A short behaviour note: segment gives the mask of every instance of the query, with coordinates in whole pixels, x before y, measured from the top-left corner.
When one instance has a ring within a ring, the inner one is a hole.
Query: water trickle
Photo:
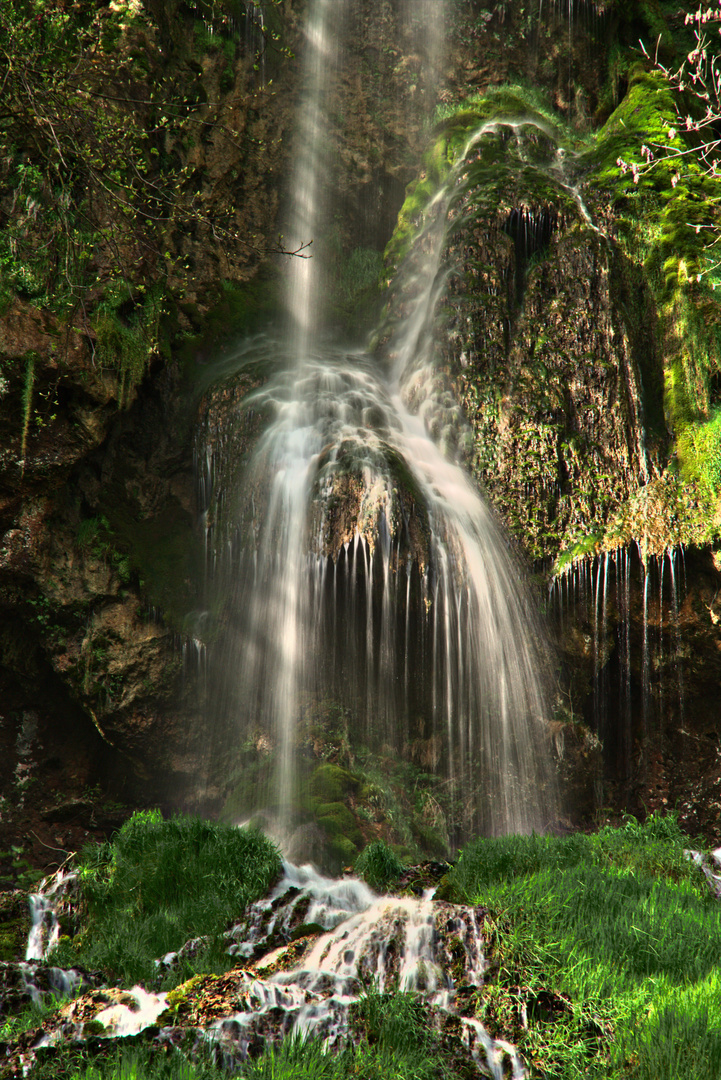
[[[550,593],[560,634],[564,617],[571,626],[588,614],[593,682],[593,726],[604,746],[604,759],[611,778],[624,784],[627,797],[633,802],[633,785],[646,779],[659,753],[664,754],[667,735],[684,728],[684,661],[682,631],[682,603],[686,592],[681,548],[653,555],[639,545],[602,554],[567,568]]]
[[[415,992],[426,1004],[444,1012],[455,1013],[456,986],[481,987],[486,966],[481,929],[482,913],[473,908],[437,902],[427,895],[420,899],[376,896],[356,879],[334,880],[322,877],[311,867],[296,867],[286,863],[284,877],[269,898],[252,906],[245,921],[230,932],[240,943],[230,949],[252,957],[255,944],[281,932],[287,939],[300,911],[304,921],[330,928],[315,940],[298,963],[283,971],[284,946],[264,957],[245,978],[249,1006],[217,1023],[209,1032],[211,1039],[227,1046],[232,1041],[247,1045],[254,1030],[267,1030],[266,1018],[279,1007],[283,1010],[282,1035],[298,1033],[323,1038],[330,1049],[347,1037],[349,1008],[370,984],[379,992]],[[526,1075],[514,1047],[491,1038],[479,1022],[460,1017],[466,1044],[489,1067],[492,1076],[501,1078],[506,1061],[510,1063],[514,1078]]]
[[[433,900],[431,889],[420,898],[377,896],[356,878],[333,879],[322,876],[313,867],[285,864],[282,878],[269,896],[250,906],[243,921],[228,932],[229,952],[243,963],[224,975],[200,977],[212,982],[212,992],[194,998],[190,987],[196,1036],[211,1044],[233,1074],[251,1050],[257,1051],[291,1034],[320,1038],[327,1050],[340,1049],[350,1037],[351,1011],[372,986],[377,993],[411,992],[427,1011],[427,1022],[441,1030],[451,1017],[473,1058],[499,1080],[510,1073],[519,1080],[527,1074],[514,1046],[491,1037],[479,1021],[462,1015],[469,1003],[468,989],[482,987],[486,968],[482,931],[485,909]],[[94,1037],[125,1037],[172,1018],[163,1015],[169,995],[149,993],[138,985],[130,990],[104,989],[63,1006],[55,1025],[47,1025],[32,1050],[73,1038],[83,1040],[91,1029]],[[175,961],[171,955],[156,963],[165,969]],[[172,1038],[170,1029],[163,1029],[159,1039]]]
[[[60,934],[58,915],[59,906],[68,890],[76,879],[77,874],[61,870],[42,882],[38,893],[29,896],[31,923],[25,957],[26,961],[43,960],[57,942]]]

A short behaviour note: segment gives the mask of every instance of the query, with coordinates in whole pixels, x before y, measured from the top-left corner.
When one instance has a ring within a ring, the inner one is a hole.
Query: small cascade
[[[493,1039],[477,1019],[463,1015],[470,989],[483,987],[486,964],[482,931],[483,909],[432,900],[432,889],[422,899],[376,896],[357,878],[332,879],[321,876],[313,867],[285,864],[282,878],[269,897],[250,906],[245,919],[229,932],[230,954],[244,958],[246,966],[233,969],[213,983],[211,1011],[204,1017],[202,1004],[197,1007],[196,1031],[234,1072],[249,1053],[293,1035],[323,1039],[327,1050],[340,1049],[350,1034],[350,1011],[370,988],[377,993],[411,992],[427,1009],[429,1021],[442,1031],[444,1022],[453,1020],[472,1057],[497,1080],[509,1075],[522,1080],[527,1072],[513,1045]],[[96,1037],[100,1026],[108,1037],[123,1037],[158,1024],[161,1042],[168,995],[148,993],[138,986],[129,991],[106,990],[64,1007],[60,1029],[46,1032],[34,1049],[72,1036],[83,1040],[89,1021]]]
[[[43,960],[48,953],[57,943],[60,932],[58,913],[61,904],[66,894],[76,879],[76,874],[61,869],[41,883],[39,891],[29,897],[31,917],[31,924],[26,951],[26,961]]]
[[[57,943],[60,935],[60,925],[59,914],[77,878],[75,873],[61,869],[41,882],[38,893],[29,895],[31,922],[24,963],[19,965],[20,979],[25,992],[35,1005],[45,1004],[51,998],[60,999],[74,997],[92,985],[91,979],[72,968],[68,970],[43,964],[45,959]]]

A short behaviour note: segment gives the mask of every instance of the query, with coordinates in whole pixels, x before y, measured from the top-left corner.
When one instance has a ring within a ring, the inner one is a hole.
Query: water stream
[[[286,863],[280,880],[268,896],[250,906],[244,919],[228,932],[228,952],[242,963],[208,989],[207,1000],[213,1002],[213,1013],[203,1017],[202,1006],[195,1022],[200,1039],[214,1048],[232,1072],[257,1047],[293,1035],[323,1039],[327,1049],[339,1049],[350,1036],[350,1010],[369,989],[379,993],[412,992],[428,1009],[429,1021],[442,1028],[445,1019],[457,1025],[463,1044],[496,1080],[510,1074],[520,1080],[527,1074],[514,1046],[491,1037],[479,1021],[463,1015],[463,993],[482,986],[486,965],[482,932],[484,909],[435,901],[430,890],[421,898],[377,896],[358,878],[330,879],[311,867]],[[105,989],[62,1006],[57,1026],[48,1028],[33,1046],[33,1051],[68,1039],[121,1038],[158,1025],[160,1042],[173,1040],[167,993],[155,993],[137,985],[129,990]],[[34,899],[34,911],[56,919],[64,882],[49,879]],[[78,973],[61,973],[70,977],[62,994],[73,995],[81,987]],[[28,951],[38,951],[38,934],[32,931]],[[171,955],[157,962],[165,970],[174,963]],[[268,952],[268,942],[279,939],[286,943]],[[294,934],[307,928],[311,933],[294,942]]]

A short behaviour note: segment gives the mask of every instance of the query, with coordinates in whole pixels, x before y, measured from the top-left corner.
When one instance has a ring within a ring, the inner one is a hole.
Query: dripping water
[[[678,549],[651,555],[640,544],[633,548],[620,548],[571,564],[553,583],[549,594],[562,640],[565,628],[575,626],[587,614],[591,629],[592,700],[588,717],[603,744],[606,768],[625,785],[627,799],[633,798],[633,783],[645,776],[649,767],[649,741],[662,747],[667,733],[684,728],[685,696],[681,623],[681,603],[686,591],[683,551]]]

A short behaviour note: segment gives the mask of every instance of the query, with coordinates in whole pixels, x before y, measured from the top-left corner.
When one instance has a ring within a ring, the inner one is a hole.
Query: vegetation
[[[482,905],[486,968],[483,986],[464,988],[464,1015],[480,1019],[492,1036],[516,1042],[533,1076],[571,1080],[592,1077],[607,1080],[716,1080],[721,1066],[721,1030],[718,1011],[721,907],[686,851],[691,843],[672,814],[567,837],[515,836],[475,840],[465,848],[436,893],[439,899]],[[147,975],[160,942],[148,918],[177,919],[176,931],[213,933],[223,922],[210,891],[228,916],[267,888],[277,868],[277,853],[261,836],[190,819],[165,821],[153,812],[133,816],[111,843],[83,853],[81,864],[81,960],[90,961],[116,954],[111,967],[128,981]],[[453,1026],[440,1021],[418,994],[377,991],[372,987],[350,1007],[348,1041],[331,1053],[320,1040],[291,1037],[236,1065],[235,1074],[246,1080],[340,1080],[346,1076],[406,1080],[467,1075]],[[131,1044],[99,1040],[79,1046],[59,1046],[50,1057],[40,1056],[29,1074],[32,1078],[206,1080],[227,1076],[228,1060],[205,1054],[192,1040],[158,1048],[150,1035]],[[371,866],[387,881],[399,870],[389,850],[377,842],[369,846],[357,864],[368,880]],[[6,1019],[1,1034],[10,1046],[51,1013],[35,1006]],[[193,979],[177,992],[192,995],[194,986],[209,988],[208,980]],[[111,948],[97,945],[103,937],[114,938]],[[207,952],[195,966],[213,961]],[[146,928],[136,934],[133,919]],[[188,893],[181,906],[175,894]]]
[[[355,864],[355,873],[366,881],[371,888],[378,891],[388,891],[397,881],[404,869],[404,865],[392,849],[382,839],[372,842],[365,847]]]
[[[504,998],[508,1007],[519,986],[535,1002],[545,994],[557,994],[568,1006],[551,1023],[533,1024],[519,1034],[519,1049],[549,1077],[611,1077],[713,1080],[721,1064],[721,1034],[716,1003],[720,984],[717,961],[721,944],[721,907],[684,851],[693,843],[680,831],[674,816],[652,816],[643,826],[630,818],[622,829],[607,827],[592,835],[577,834],[567,837],[512,837],[478,841],[466,848],[446,880],[446,895],[488,907],[488,929],[495,942],[490,962],[498,971],[489,995]]]
[[[228,188],[210,191],[202,167],[202,139],[212,138],[228,159],[228,169],[258,149],[231,124],[225,100],[233,93],[239,23],[253,24],[240,40],[264,57],[291,55],[280,39],[279,0],[265,4],[265,19],[258,19],[251,6],[231,0],[163,5],[122,0],[112,4],[49,4],[44,0],[6,0],[0,11],[0,82],[3,88],[0,135],[4,151],[0,167],[0,311],[16,298],[52,313],[59,320],[82,330],[91,344],[93,365],[119,370],[118,402],[126,405],[152,357],[164,352],[163,318],[184,295],[199,247],[223,263],[225,279],[247,278],[247,265],[282,247],[253,237]],[[252,89],[252,65],[248,56],[243,67]],[[211,293],[220,290],[220,279],[206,282]]]
[[[321,1039],[286,1038],[279,1046],[271,1046],[257,1059],[250,1058],[234,1070],[233,1074],[243,1080],[345,1080],[349,1076],[372,1080],[431,1080],[440,1075],[449,1077],[449,1056],[438,1035],[428,1024],[428,1013],[411,994],[380,994],[371,992],[359,1001],[352,1011],[351,1024],[354,1040],[339,1052],[328,1053]],[[141,1046],[133,1049],[116,1048],[108,1054],[68,1050],[32,1071],[33,1080],[64,1078],[69,1080],[227,1080],[228,1070],[211,1055],[196,1054],[190,1059],[180,1050],[159,1054],[150,1047]]]
[[[61,966],[82,965],[88,969],[101,969],[125,986],[141,981],[150,986],[159,981],[155,960],[179,948],[193,936],[206,939],[192,958],[185,959],[165,982],[173,986],[199,970],[227,970],[230,964],[222,934],[242,913],[246,905],[266,893],[280,872],[280,856],[275,846],[260,834],[183,816],[164,821],[158,811],[134,813],[109,843],[88,846],[79,859],[79,885],[83,927],[76,936],[62,938],[52,956],[53,962]]]

